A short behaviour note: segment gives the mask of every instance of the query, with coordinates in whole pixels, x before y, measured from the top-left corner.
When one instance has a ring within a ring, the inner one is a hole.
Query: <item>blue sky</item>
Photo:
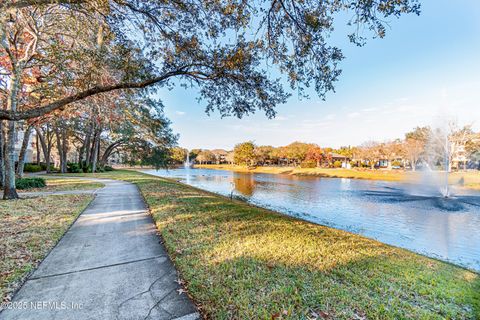
[[[174,131],[180,134],[179,145],[188,148],[220,148],[231,149],[235,143],[252,140],[257,144],[279,146],[295,141],[312,142],[324,146],[358,145],[369,140],[382,141],[402,137],[405,132],[418,125],[434,125],[445,118],[455,119],[460,124],[472,124],[476,130],[480,130],[480,0],[423,0],[422,5],[422,15],[416,16],[412,15],[390,20],[390,28],[385,39],[370,39],[366,46],[359,48],[348,42],[347,36],[349,29],[339,20],[331,40],[343,50],[346,58],[341,64],[343,73],[336,85],[336,93],[329,93],[325,102],[313,94],[310,99],[300,99],[294,94],[285,105],[278,106],[276,119],[270,120],[260,113],[243,119],[221,118],[217,112],[209,116],[204,113],[204,105],[198,104],[195,98],[197,92],[178,87],[171,91],[163,90],[158,93],[166,107],[165,112],[171,120]]]

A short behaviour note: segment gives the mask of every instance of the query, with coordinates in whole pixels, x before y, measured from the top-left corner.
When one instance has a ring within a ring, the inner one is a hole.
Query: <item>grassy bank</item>
[[[320,226],[219,196],[168,180],[126,171],[117,171],[95,176],[126,180],[137,184],[145,197],[169,253],[181,274],[189,293],[199,305],[204,315],[216,319],[400,319],[478,319],[480,315],[480,280],[479,275],[458,267],[342,231]]]
[[[35,268],[58,241],[79,214],[94,197],[90,195],[66,195],[62,196],[52,196],[6,201],[0,201],[0,302],[9,300],[12,293],[21,284],[31,271]]]

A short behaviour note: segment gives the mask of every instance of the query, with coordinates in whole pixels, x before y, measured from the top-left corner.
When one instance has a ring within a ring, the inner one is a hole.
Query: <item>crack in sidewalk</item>
[[[84,272],[89,271],[106,268],[123,265],[155,259],[168,256],[165,253],[161,255],[154,256],[152,257],[135,260],[128,261],[114,264],[106,265],[95,267],[78,270],[77,270],[55,274],[48,275],[35,277],[30,277],[27,281],[33,280],[37,280],[47,278],[65,275]]]

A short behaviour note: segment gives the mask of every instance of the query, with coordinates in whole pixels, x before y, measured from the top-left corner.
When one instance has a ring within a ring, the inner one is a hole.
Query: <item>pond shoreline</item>
[[[421,182],[422,176],[420,171],[414,172],[402,170],[364,169],[360,170],[356,169],[318,168],[281,167],[263,167],[259,166],[254,169],[250,169],[244,166],[230,165],[203,165],[195,164],[193,168],[216,170],[223,170],[244,173],[282,174],[286,175],[334,178],[357,179],[402,182],[417,183]],[[471,189],[480,189],[480,171],[460,171],[450,173],[450,184],[457,184],[463,177],[464,188]]]
[[[395,248],[399,250],[405,250],[413,254],[442,263],[448,264],[454,267],[463,269],[466,271],[474,273],[480,276],[480,269],[476,269],[470,266],[462,264],[453,260],[446,259],[439,256],[431,255],[427,253],[406,248],[393,244],[387,243],[375,238],[370,237],[337,227],[333,225],[319,223],[304,218],[297,215],[293,215],[261,204],[248,201],[248,199],[242,196],[235,195],[231,196],[201,188],[187,183],[183,180],[170,177],[159,176],[143,171],[134,170],[140,173],[166,180],[176,184],[180,184],[186,187],[194,189],[199,192],[206,193],[216,197],[220,197],[226,200],[234,202],[239,202],[245,205],[262,210],[265,210],[273,214],[281,215],[289,219],[297,220],[302,222],[309,223],[322,227],[348,233],[354,236],[359,236],[369,240],[381,243],[383,245]]]
[[[388,181],[368,179],[339,179],[281,174],[245,173],[228,170],[217,170],[194,168],[190,170],[181,169],[171,170],[144,170],[145,173],[175,180],[197,188],[225,196],[241,199],[251,204],[299,218],[306,221],[365,236],[387,244],[399,247],[475,270],[480,270],[480,250],[470,245],[473,241],[480,241],[474,230],[480,223],[479,210],[476,206],[480,200],[478,192],[455,187],[456,197],[448,200],[430,193],[440,191],[417,186],[406,181]],[[445,234],[448,241],[438,235]]]

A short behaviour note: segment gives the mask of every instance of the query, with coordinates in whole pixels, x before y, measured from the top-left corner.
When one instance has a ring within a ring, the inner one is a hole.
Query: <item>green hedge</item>
[[[67,166],[67,171],[70,173],[81,173],[82,171],[82,169],[79,163],[68,163]]]
[[[42,171],[42,167],[39,165],[28,163],[24,165],[24,172],[30,172],[35,173],[33,172],[38,172]]]
[[[38,177],[35,177],[31,178],[20,178],[16,179],[16,185],[17,189],[21,190],[23,189],[42,188],[46,186],[46,184],[45,179]]]
[[[40,165],[43,171],[44,171],[48,168],[47,167],[45,163],[41,163]],[[55,171],[59,169],[55,168],[53,164],[50,164],[50,171]]]

